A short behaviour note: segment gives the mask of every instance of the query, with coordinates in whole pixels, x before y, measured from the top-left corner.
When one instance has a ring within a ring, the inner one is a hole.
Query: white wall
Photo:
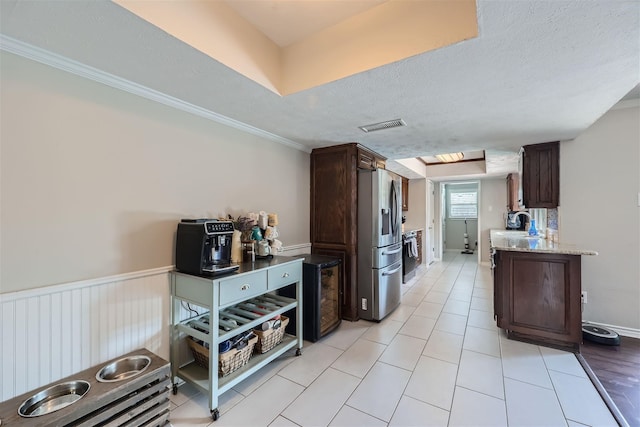
[[[309,154],[251,135],[14,55],[3,52],[1,56],[1,130],[0,293],[113,275],[172,265],[176,223],[182,217],[207,217],[263,210],[278,213],[280,238],[286,246],[309,242]]]
[[[426,251],[428,239],[428,229],[426,224],[427,216],[427,197],[426,179],[411,179],[409,182],[409,209],[402,214],[406,216],[405,228],[404,226],[405,231],[423,229],[422,238],[422,251],[423,255],[422,260],[423,264],[427,262]]]
[[[629,108],[610,111],[574,140],[560,143],[560,186],[559,233],[561,241],[575,244],[582,248],[596,250],[599,256],[582,256],[582,288],[588,292],[588,303],[584,306],[583,319],[599,323],[640,330],[640,210],[638,206],[640,189],[640,108]]]
[[[409,209],[402,214],[406,216],[405,230],[424,229],[426,228],[427,203],[426,192],[426,179],[411,179],[409,182]]]
[[[490,229],[505,229],[505,219],[507,200],[506,178],[497,178],[495,179],[482,179],[480,187],[480,238],[479,249],[481,256],[480,261],[485,262],[490,262],[489,241]]]

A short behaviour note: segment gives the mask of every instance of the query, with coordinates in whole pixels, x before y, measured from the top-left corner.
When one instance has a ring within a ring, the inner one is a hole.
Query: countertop
[[[565,254],[572,255],[599,255],[596,251],[579,248],[575,245],[562,242],[553,242],[540,237],[536,238],[532,238],[528,236],[527,232],[522,231],[500,230],[490,230],[490,244],[492,249],[498,250],[522,252],[547,253]]]
[[[257,257],[254,262],[246,261],[239,263],[239,268],[233,272],[214,275],[200,275],[183,272],[176,270],[175,274],[182,274],[204,278],[210,280],[214,280],[232,277],[232,276],[244,273],[248,273],[262,269],[272,267],[297,261],[304,261],[306,255],[287,256],[275,255],[277,256]]]
[[[409,228],[405,227],[404,231],[402,231],[402,234],[405,234],[411,232],[424,231],[424,229],[422,228]]]

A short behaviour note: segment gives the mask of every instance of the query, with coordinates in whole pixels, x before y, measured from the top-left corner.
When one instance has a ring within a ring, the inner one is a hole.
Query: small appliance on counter
[[[231,250],[234,227],[232,221],[209,219],[183,219],[178,225],[176,243],[176,269],[184,273],[198,275],[218,275],[232,272],[238,269],[240,265],[231,263]]]

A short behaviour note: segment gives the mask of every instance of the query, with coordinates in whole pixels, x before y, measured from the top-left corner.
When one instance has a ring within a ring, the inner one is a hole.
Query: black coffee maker
[[[234,228],[232,222],[213,219],[183,219],[178,225],[176,243],[176,269],[181,272],[197,275],[214,275],[232,272],[238,269],[240,265],[231,263],[231,247]]]

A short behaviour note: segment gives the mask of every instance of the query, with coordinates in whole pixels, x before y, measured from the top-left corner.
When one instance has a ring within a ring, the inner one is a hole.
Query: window
[[[464,219],[477,218],[477,191],[451,191],[449,194],[450,198],[449,203],[449,218],[456,219]]]

